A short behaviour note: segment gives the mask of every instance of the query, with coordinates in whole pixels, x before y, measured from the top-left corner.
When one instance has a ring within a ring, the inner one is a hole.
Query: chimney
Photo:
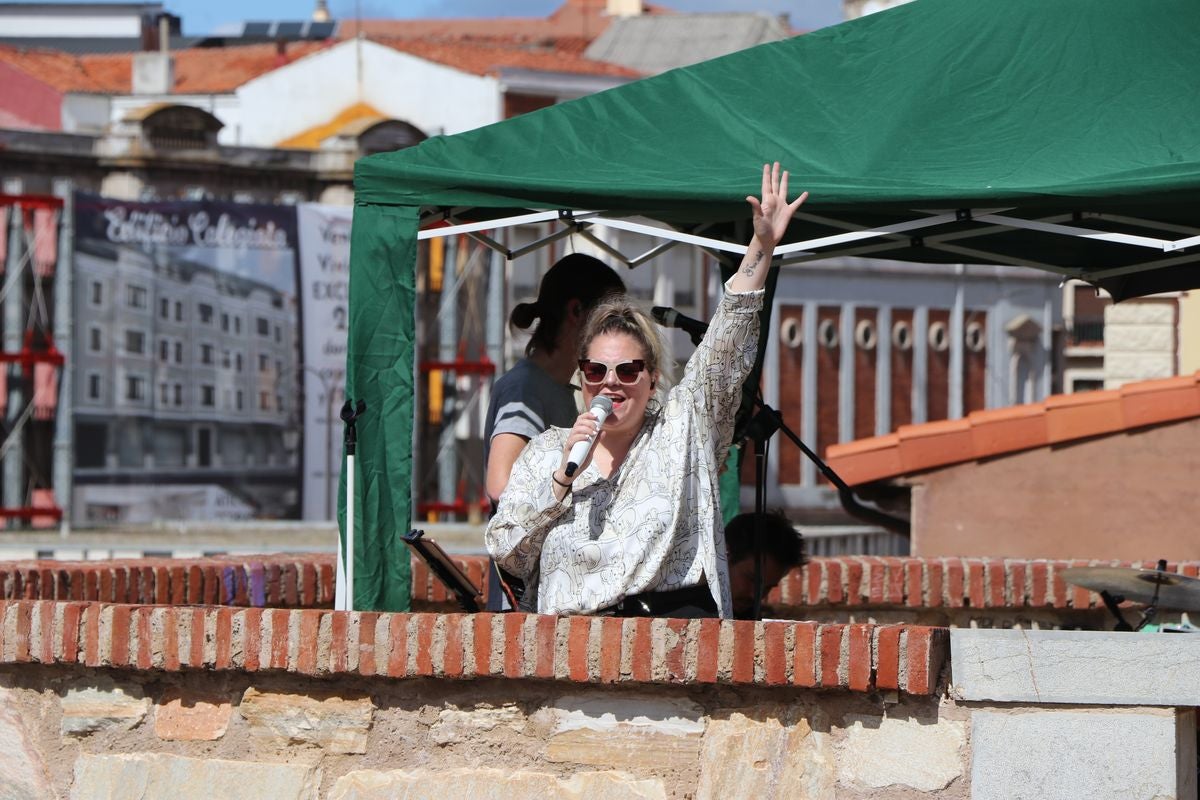
[[[627,17],[640,16],[643,12],[643,3],[639,0],[606,0],[606,14],[611,17]]]
[[[163,14],[158,19],[158,51],[137,52],[133,55],[131,92],[136,95],[163,95],[172,93],[174,82],[174,72],[173,57],[169,50],[169,43],[171,28],[169,15]]]

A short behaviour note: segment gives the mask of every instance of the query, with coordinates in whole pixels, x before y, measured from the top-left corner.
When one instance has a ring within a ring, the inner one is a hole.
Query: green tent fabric
[[[1196,214],[1200,191],[1200,76],[1193,47],[1200,7],[1194,0],[919,0],[892,10],[674,71],[455,136],[432,138],[413,148],[364,158],[357,164],[348,392],[385,416],[412,409],[411,325],[413,248],[419,211],[454,211],[459,219],[493,219],[533,209],[589,209],[615,216],[641,216],[716,239],[740,242],[746,195],[758,191],[758,165],[777,159],[792,172],[792,187],[812,194],[785,241],[812,242],[795,260],[851,254],[932,263],[990,263],[1035,266],[1102,285],[1118,299],[1200,285]],[[388,441],[360,435],[362,535],[393,540],[409,516],[410,416],[371,422]],[[355,595],[376,606],[401,602],[402,590],[378,588],[388,574],[374,567],[361,572]],[[887,231],[856,241],[824,239],[844,232],[925,221],[935,212],[948,212],[941,224]]]

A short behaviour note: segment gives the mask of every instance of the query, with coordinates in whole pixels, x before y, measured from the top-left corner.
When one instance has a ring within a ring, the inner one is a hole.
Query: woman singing
[[[763,166],[761,199],[749,197],[755,234],[739,269],[731,279],[705,337],[688,362],[679,384],[662,392],[662,345],[655,325],[646,313],[623,298],[601,304],[592,312],[581,338],[579,359],[585,405],[602,395],[613,405],[601,428],[591,410],[579,416],[572,428],[551,428],[533,439],[517,459],[485,538],[491,555],[503,569],[520,577],[537,576],[539,613],[585,613],[674,616],[732,616],[717,475],[728,448],[743,381],[753,366],[757,349],[758,318],[772,253],[807,193],[787,203],[788,175],[776,164]],[[566,468],[573,444],[594,438],[596,442],[577,470],[568,476]]]

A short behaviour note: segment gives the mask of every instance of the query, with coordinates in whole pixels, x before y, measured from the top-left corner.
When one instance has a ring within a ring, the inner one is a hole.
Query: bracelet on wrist
[[[569,490],[571,489],[572,485],[570,482],[563,482],[558,479],[556,474],[552,473],[551,477],[554,482],[555,483]]]

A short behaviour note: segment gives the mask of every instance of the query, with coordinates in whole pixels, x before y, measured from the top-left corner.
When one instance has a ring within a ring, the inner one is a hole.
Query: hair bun
[[[540,310],[537,303],[521,303],[516,305],[513,309],[510,316],[510,323],[519,329],[528,329],[540,315]]]

